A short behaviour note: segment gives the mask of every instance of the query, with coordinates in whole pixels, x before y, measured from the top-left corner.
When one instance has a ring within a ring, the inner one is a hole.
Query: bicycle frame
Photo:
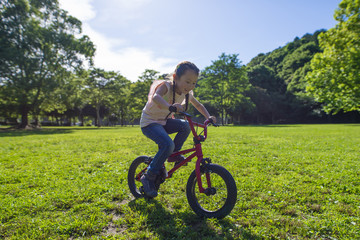
[[[186,164],[191,161],[194,157],[198,157],[197,158],[195,169],[198,184],[199,190],[200,193],[204,193],[205,189],[202,184],[200,168],[201,163],[203,160],[203,155],[202,151],[201,142],[205,141],[207,137],[207,128],[210,121],[208,120],[205,121],[204,124],[197,123],[192,121],[191,116],[191,115],[184,113],[183,113],[189,123],[192,133],[194,137],[194,144],[195,144],[194,148],[189,149],[181,151],[178,152],[171,155],[172,156],[180,155],[185,154],[192,152],[195,152],[189,156],[171,169],[168,173],[168,177],[166,178],[170,178],[174,172],[182,166]],[[200,127],[204,129],[204,135],[202,136],[197,134],[196,130],[195,130],[194,126]],[[206,177],[208,188],[211,188],[211,184],[210,175],[209,173],[206,173]]]
[[[183,150],[172,154],[171,156],[174,156],[186,154],[193,152],[192,154],[179,163],[175,165],[172,169],[168,171],[168,175],[166,179],[171,178],[173,173],[181,167],[190,162],[194,157],[198,157],[197,158],[195,169],[197,181],[200,193],[205,193],[205,189],[202,184],[200,167],[203,160],[203,155],[202,151],[201,142],[205,141],[207,137],[207,128],[210,123],[210,120],[206,120],[203,124],[193,122],[190,115],[184,112],[180,113],[186,117],[186,118],[189,123],[192,133],[194,137],[194,147],[190,149]],[[204,135],[198,135],[194,127],[196,126],[204,129]],[[208,188],[211,188],[211,181],[209,173],[205,173],[206,175],[206,180]],[[145,169],[138,174],[137,179],[140,179],[141,174],[147,170]]]

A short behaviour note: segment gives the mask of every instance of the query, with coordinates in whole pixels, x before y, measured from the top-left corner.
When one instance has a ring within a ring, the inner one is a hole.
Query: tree
[[[205,68],[198,83],[200,86],[197,90],[200,99],[210,102],[219,111],[222,121],[222,125],[226,121],[226,117],[228,114],[232,115],[237,112],[240,112],[240,108],[250,103],[248,98],[243,94],[249,89],[250,85],[247,78],[245,66],[241,65],[237,54],[227,55],[223,53],[218,60],[212,62],[212,65]]]
[[[319,43],[323,52],[315,55],[311,62],[311,70],[306,77],[308,84],[307,88],[308,93],[318,101],[324,103],[323,109],[328,113],[332,112],[334,114],[342,110],[345,112],[350,111],[360,111],[360,0],[343,0],[339,5],[339,9],[336,10],[334,16],[338,23],[334,28],[330,29],[326,32],[319,35]]]
[[[131,82],[120,74],[117,73],[115,78],[107,84],[107,86],[109,97],[109,102],[108,107],[112,115],[112,118],[116,119],[120,119],[121,125],[125,125],[125,120],[131,117],[130,107],[129,106],[133,100],[131,96],[130,86]]]
[[[255,87],[250,94],[252,101],[255,103],[256,107],[257,122],[260,123],[269,122],[274,123],[280,109],[277,103],[279,102],[278,99],[281,95],[283,87],[283,82],[276,75],[275,71],[267,65],[262,64],[258,64],[248,69],[248,75],[250,83]]]
[[[91,58],[94,54],[95,49],[93,44],[87,36],[81,36],[81,22],[75,18],[68,15],[67,12],[59,8],[58,1],[36,0],[21,0],[17,1],[13,0],[5,0],[0,2],[0,42],[1,46],[0,55],[0,71],[1,75],[0,82],[1,87],[0,92],[0,96],[7,102],[14,105],[16,113],[21,114],[21,123],[20,127],[26,127],[28,124],[28,113],[39,114],[43,102],[54,90],[62,86],[64,79],[69,76],[69,72],[80,69],[84,60],[91,62]]]
[[[154,80],[158,79],[159,77],[159,72],[154,70],[148,69],[146,69],[139,78],[137,82],[131,84],[131,89],[132,99],[130,103],[129,102],[129,107],[131,107],[131,111],[135,118],[140,118],[142,109],[143,109],[145,105],[148,100],[148,95],[150,88],[150,87]]]
[[[256,118],[259,123],[298,122],[304,122],[308,119],[314,119],[314,115],[320,116],[321,111],[317,102],[311,97],[305,94],[306,83],[305,76],[310,70],[310,61],[314,55],[320,51],[317,38],[320,33],[325,31],[320,29],[313,34],[306,34],[300,38],[296,37],[293,41],[284,46],[266,54],[260,54],[254,58],[247,64],[249,81],[255,87],[250,93],[251,99],[256,105]]]
[[[113,71],[108,72],[102,69],[97,68],[93,68],[89,73],[89,75],[85,82],[84,96],[92,106],[94,106],[96,110],[96,126],[101,127],[102,124],[100,112],[101,107],[105,106],[110,109],[111,108],[117,108],[113,105],[119,104],[119,100],[123,94],[122,93],[122,88],[127,84],[128,80],[118,73]]]
[[[46,98],[41,106],[41,113],[49,115],[49,113],[63,115],[65,115],[70,126],[73,120],[71,119],[80,115],[80,110],[84,107],[86,103],[82,96],[82,92],[84,89],[84,76],[79,73],[77,74],[72,74],[68,77],[63,79],[63,83],[61,88],[57,88],[53,91],[47,94]],[[86,70],[82,72],[85,74]]]

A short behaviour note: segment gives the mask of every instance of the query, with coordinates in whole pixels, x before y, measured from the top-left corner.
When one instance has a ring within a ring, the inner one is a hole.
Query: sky
[[[210,65],[223,53],[230,54],[238,54],[238,58],[243,64],[247,64],[251,59],[261,53],[267,53],[292,41],[297,37],[301,37],[308,33],[313,33],[317,30],[333,28],[336,24],[333,15],[341,0],[59,0],[61,8],[67,11],[73,16],[82,21],[83,34],[88,35],[96,47],[96,53],[94,59],[95,67],[118,72],[133,82],[147,69],[158,70],[161,74],[173,72],[177,64],[182,61],[187,60],[195,63],[201,70]]]

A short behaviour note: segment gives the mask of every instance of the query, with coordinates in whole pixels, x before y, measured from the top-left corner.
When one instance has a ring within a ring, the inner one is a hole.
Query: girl
[[[210,115],[204,106],[192,95],[199,75],[199,70],[196,65],[187,61],[185,61],[178,64],[173,75],[173,81],[155,81],[151,87],[147,102],[142,112],[140,124],[143,134],[158,144],[159,150],[150,164],[146,173],[141,179],[144,187],[145,194],[150,197],[157,197],[157,191],[154,183],[156,178],[160,173],[162,167],[167,158],[174,152],[180,151],[191,130],[187,121],[180,119],[172,119],[173,112],[187,111],[188,101],[207,119],[211,118],[216,123],[216,118]],[[179,162],[185,158],[179,155],[168,159],[169,162]],[[173,141],[167,134],[177,133]],[[185,109],[181,104],[185,103]]]

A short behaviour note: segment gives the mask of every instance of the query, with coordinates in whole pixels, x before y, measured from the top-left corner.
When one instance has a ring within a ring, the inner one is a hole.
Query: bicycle
[[[224,167],[212,163],[210,158],[203,158],[201,143],[207,139],[207,128],[210,124],[218,126],[210,120],[207,120],[202,124],[192,121],[191,115],[185,112],[179,113],[185,116],[190,125],[191,131],[194,137],[194,147],[172,154],[172,156],[187,154],[193,152],[190,156],[186,157],[183,161],[176,163],[172,169],[167,172],[164,165],[162,173],[157,178],[155,183],[157,190],[166,179],[171,178],[176,170],[190,162],[193,158],[197,157],[195,169],[188,178],[186,189],[186,193],[188,202],[193,211],[200,217],[213,218],[223,218],[231,212],[236,203],[237,197],[237,189],[235,181],[231,174]],[[146,156],[139,156],[131,163],[128,173],[128,184],[131,192],[135,198],[147,197],[144,193],[140,179],[145,172],[148,166],[152,162],[152,157]],[[200,134],[196,133],[199,127],[204,129]],[[197,126],[196,131],[194,126]],[[206,186],[203,185],[205,181]]]

